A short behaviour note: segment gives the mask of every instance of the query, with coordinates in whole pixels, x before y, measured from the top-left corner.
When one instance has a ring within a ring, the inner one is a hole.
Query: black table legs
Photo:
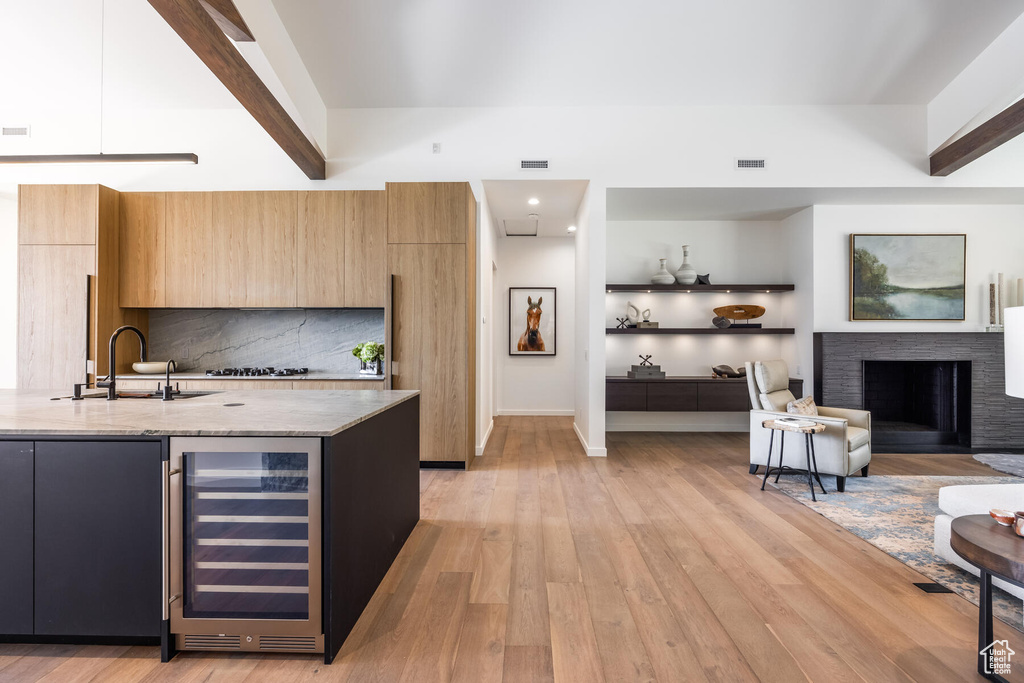
[[[1006,682],[1005,678],[994,672],[998,670],[997,663],[992,659],[997,650],[1002,651],[1003,649],[1000,645],[994,642],[992,601],[992,577],[991,573],[982,568],[980,577],[979,624],[978,649],[978,673],[988,680]]]
[[[812,499],[816,502],[814,483],[815,480],[821,488],[823,494],[827,494],[818,472],[812,434],[808,433],[805,436],[805,442],[807,466],[807,477]],[[779,431],[780,435],[779,462],[774,482],[778,482],[784,467],[783,463],[785,431],[773,429],[770,434],[768,457],[761,488],[763,492],[772,468],[771,464],[773,450],[774,432]]]

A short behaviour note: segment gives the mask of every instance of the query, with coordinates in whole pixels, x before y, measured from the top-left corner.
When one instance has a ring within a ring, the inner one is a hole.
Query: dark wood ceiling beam
[[[201,0],[148,0],[151,5],[243,106],[310,179],[320,180],[326,178],[326,164],[323,156],[288,114],[207,11]]]
[[[1024,132],[1024,99],[1012,105],[954,142],[930,156],[930,176],[946,176],[984,155]]]
[[[237,42],[256,42],[252,33],[234,4],[233,0],[200,0],[202,5],[228,37]]]

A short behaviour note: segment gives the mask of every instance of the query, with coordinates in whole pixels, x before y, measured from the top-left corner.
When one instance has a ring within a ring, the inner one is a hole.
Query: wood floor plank
[[[599,683],[604,677],[589,606],[583,585],[579,583],[549,583],[547,585],[550,620],[552,659],[555,680],[561,683]]]
[[[455,666],[452,678],[453,683],[500,683],[503,678],[505,633],[507,621],[507,604],[470,604],[467,609],[459,644]]]

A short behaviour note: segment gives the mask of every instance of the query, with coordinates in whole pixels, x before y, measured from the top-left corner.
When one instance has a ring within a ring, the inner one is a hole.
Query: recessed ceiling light
[[[577,229],[575,225],[570,225],[569,227],[568,225],[567,232],[570,233],[574,233],[576,230]]]
[[[534,197],[529,199],[528,200],[528,204],[531,205],[538,205],[539,203],[539,199]]]

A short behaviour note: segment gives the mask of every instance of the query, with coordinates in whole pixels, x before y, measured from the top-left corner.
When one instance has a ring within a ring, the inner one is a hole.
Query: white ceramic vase
[[[682,263],[675,274],[675,280],[680,284],[688,285],[696,282],[697,278],[697,274],[695,270],[689,263],[689,245],[682,245],[683,257]]]
[[[652,276],[651,281],[652,283],[661,285],[674,284],[676,281],[675,276],[667,271],[666,265],[667,259],[663,258],[659,258],[660,265],[659,270]]]

